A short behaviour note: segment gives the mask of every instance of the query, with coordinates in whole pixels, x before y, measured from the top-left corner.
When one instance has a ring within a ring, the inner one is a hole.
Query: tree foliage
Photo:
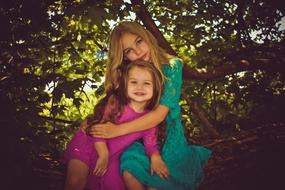
[[[148,1],[134,0],[130,1],[114,0],[12,0],[5,2],[1,2],[0,15],[1,30],[0,41],[1,48],[0,61],[0,101],[1,105],[0,122],[4,133],[5,150],[10,158],[8,174],[20,179],[37,158],[39,153],[46,153],[58,156],[82,119],[91,112],[97,99],[104,91],[102,84],[107,60],[108,37],[116,22],[126,19],[130,19],[138,21],[155,34],[162,47],[175,53],[184,60],[184,69],[188,69],[184,76],[183,101],[181,101],[183,122],[188,137],[207,134],[207,124],[221,135],[229,135],[258,126],[284,123],[284,70],[284,44],[284,17],[285,11],[280,0],[241,1],[235,0],[218,1],[214,0]],[[193,105],[199,105],[199,110],[195,112]],[[151,23],[155,23],[159,31],[152,27]],[[201,122],[201,114],[207,122]],[[26,163],[19,168],[19,162]]]

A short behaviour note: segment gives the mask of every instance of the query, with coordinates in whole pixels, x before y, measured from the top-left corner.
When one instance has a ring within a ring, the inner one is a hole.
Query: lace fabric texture
[[[211,150],[205,148],[200,146],[188,145],[182,127],[180,116],[180,109],[179,102],[181,93],[182,79],[182,64],[179,59],[175,58],[170,59],[170,64],[163,65],[163,71],[166,78],[166,82],[160,104],[165,105],[169,107],[169,111],[166,117],[166,139],[162,149],[162,157],[170,171],[170,177],[166,180],[162,180],[156,175],[150,176],[150,163],[149,159],[145,153],[143,145],[137,142],[133,144],[125,151],[121,157],[120,166],[121,172],[126,170],[136,177],[142,183],[147,186],[155,187],[160,190],[171,190],[175,189],[180,190],[194,190],[203,178],[203,166],[207,161],[211,154]]]

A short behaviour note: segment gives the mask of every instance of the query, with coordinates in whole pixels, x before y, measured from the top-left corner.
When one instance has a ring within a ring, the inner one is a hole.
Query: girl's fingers
[[[161,167],[159,168],[158,168],[157,172],[161,178],[165,179],[168,178],[169,174],[170,173],[166,170],[164,169],[166,168]]]
[[[163,172],[160,171],[162,170],[156,169],[155,171],[158,176],[162,179],[165,179]]]
[[[92,129],[90,132],[90,133],[92,136],[104,138],[105,134],[105,131],[103,130]]]
[[[106,171],[106,167],[104,167],[96,166],[93,172],[94,175],[98,176],[102,176]]]
[[[104,171],[105,170],[101,169],[99,175],[100,176],[102,176]]]
[[[91,132],[103,132],[103,128],[101,127],[93,126],[90,131]]]
[[[95,137],[99,137],[103,138],[105,135],[103,133],[93,132],[91,133],[90,134]]]
[[[165,179],[164,175],[161,173],[158,174],[161,179]]]
[[[167,177],[168,179],[169,173],[169,172],[164,170],[162,172],[166,179]]]
[[[100,177],[101,176],[102,176],[106,173],[107,169],[105,167],[104,169],[102,169]]]
[[[90,133],[90,134],[99,135],[105,134],[106,132],[105,128],[103,127],[102,127],[95,126],[91,128]]]
[[[160,170],[167,175],[169,175],[169,171],[166,165],[165,166],[164,164],[160,166]]]
[[[169,173],[168,169],[164,168],[161,169],[161,170],[167,177],[169,174]]]
[[[97,176],[101,176],[102,174],[102,169],[97,169],[94,174]]]
[[[151,168],[151,172],[150,170],[151,176],[152,176],[154,172],[153,168]]]
[[[106,173],[107,169],[104,169],[102,173],[102,176]]]
[[[95,168],[93,172],[93,174],[97,176],[98,171],[99,170]]]

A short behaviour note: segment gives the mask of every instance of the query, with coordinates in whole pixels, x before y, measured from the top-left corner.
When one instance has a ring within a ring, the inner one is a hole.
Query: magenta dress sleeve
[[[93,137],[93,139],[94,143],[99,142],[105,142],[107,141],[103,138]]]
[[[112,107],[110,104],[107,104],[104,109],[103,120],[105,120],[105,119],[109,113],[110,111],[111,113]],[[103,138],[93,137],[94,144],[96,142],[105,142],[107,141]]]
[[[157,139],[156,132],[156,128],[153,128],[149,129],[146,133],[143,138],[144,142],[145,153],[150,157],[153,153],[155,153],[159,152],[157,145]]]

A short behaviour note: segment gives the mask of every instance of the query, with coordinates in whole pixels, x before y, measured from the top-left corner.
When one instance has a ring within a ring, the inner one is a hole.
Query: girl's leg
[[[144,186],[131,174],[127,171],[124,171],[123,173],[123,177],[125,184],[126,185],[128,190],[145,190]]]
[[[68,162],[66,179],[65,184],[64,190],[83,190],[85,186],[87,177],[88,175],[89,168],[86,164],[81,161],[76,159],[73,159]]]

